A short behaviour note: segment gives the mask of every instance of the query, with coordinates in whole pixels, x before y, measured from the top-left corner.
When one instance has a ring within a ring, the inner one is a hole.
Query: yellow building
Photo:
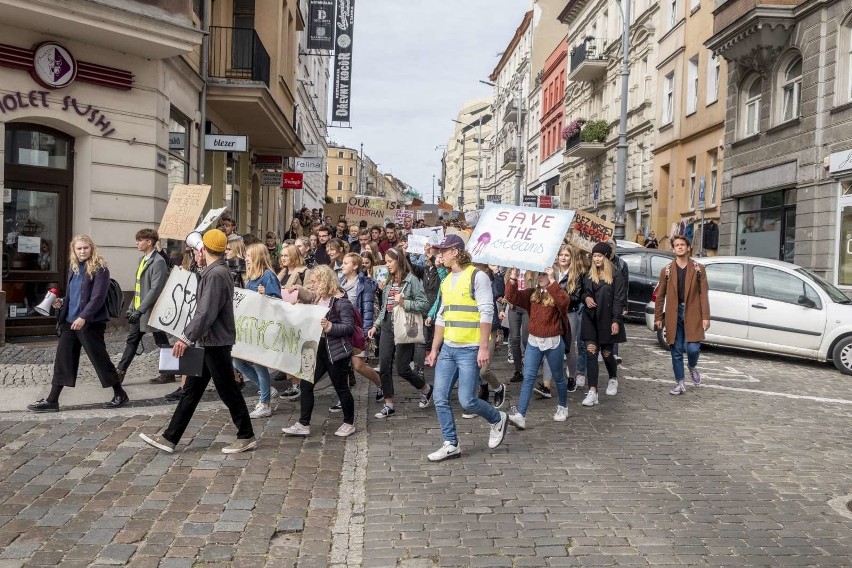
[[[344,203],[351,197],[359,193],[359,176],[361,176],[361,160],[358,150],[330,144],[327,154],[327,195],[333,203]]]
[[[655,198],[652,213],[652,226],[662,247],[670,248],[668,242],[673,232],[685,232],[693,236],[695,253],[715,254],[716,248],[704,250],[701,221],[702,215],[700,198],[703,190],[704,222],[715,222],[717,230],[720,214],[725,114],[726,110],[727,70],[725,61],[703,45],[713,33],[713,0],[688,0],[665,5],[662,9],[659,46],[658,87],[658,127],[654,141],[653,160]]]

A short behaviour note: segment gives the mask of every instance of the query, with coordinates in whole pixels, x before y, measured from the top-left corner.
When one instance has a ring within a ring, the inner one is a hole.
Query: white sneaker
[[[451,444],[451,442],[445,441],[441,448],[427,456],[429,461],[436,462],[460,457],[461,453],[459,446]]]
[[[354,424],[343,423],[338,429],[335,433],[336,436],[343,437],[348,437],[356,431]]]
[[[279,397],[279,391],[274,387],[270,387],[270,400],[274,399]]]
[[[295,422],[293,426],[282,428],[282,432],[289,435],[296,436],[308,436],[310,433],[310,426],[305,426],[298,422]]]
[[[598,395],[596,391],[591,391],[590,389],[581,404],[584,406],[589,407],[599,404]]]
[[[557,406],[556,412],[553,417],[554,421],[560,422],[567,421],[568,417],[568,409],[563,406]]]
[[[259,403],[256,407],[250,414],[250,418],[259,418],[268,417],[272,415],[272,411],[270,406]]]
[[[586,379],[585,375],[581,374],[578,374],[576,378],[576,385],[578,388],[582,388],[586,386]]]
[[[491,425],[488,444],[491,449],[498,447],[504,440],[507,428],[508,416],[506,412],[499,412],[500,420],[498,423]]]
[[[618,379],[609,379],[607,388],[605,393],[609,396],[613,396],[617,394],[618,390]]]
[[[469,413],[464,413],[460,416],[464,419],[472,419],[476,417],[478,415]]]
[[[510,409],[508,416],[508,420],[512,425],[520,430],[525,430],[525,417],[517,411],[517,407],[513,406]]]

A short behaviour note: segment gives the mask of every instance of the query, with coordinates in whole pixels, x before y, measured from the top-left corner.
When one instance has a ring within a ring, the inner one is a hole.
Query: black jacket
[[[626,341],[626,334],[622,318],[622,313],[625,306],[623,298],[626,294],[626,287],[620,270],[613,270],[613,284],[608,284],[602,281],[595,284],[588,273],[583,278],[582,298],[583,303],[589,297],[593,298],[598,307],[594,308],[585,307],[583,314],[582,329],[581,336],[583,340],[594,342],[600,345],[605,344],[622,343]],[[619,323],[619,332],[615,335],[611,334],[611,323]]]
[[[197,305],[194,315],[185,328],[183,334],[182,339],[191,344],[197,342],[203,347],[222,346],[233,346],[236,341],[236,331],[233,304],[234,286],[232,278],[225,260],[219,259],[206,267],[203,271],[197,292]]]
[[[329,360],[334,363],[352,356],[351,337],[355,331],[354,318],[354,309],[349,299],[345,296],[332,298],[330,307],[326,317],[332,324],[331,329],[323,335],[327,345]]]

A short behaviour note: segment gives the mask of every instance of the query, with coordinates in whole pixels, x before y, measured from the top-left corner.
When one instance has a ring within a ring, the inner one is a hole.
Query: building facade
[[[549,55],[535,81],[539,84],[538,104],[541,112],[532,112],[530,116],[531,127],[535,123],[536,135],[530,137],[530,154],[537,157],[537,162],[531,170],[528,179],[528,192],[540,196],[551,196],[551,206],[555,205],[552,198],[557,197],[560,173],[559,169],[563,161],[562,151],[564,144],[562,137],[562,130],[564,126],[564,99],[567,80],[567,43],[563,39]],[[533,148],[533,139],[537,140],[537,148]]]
[[[848,157],[852,151],[852,71],[852,15],[848,3],[806,1],[753,3],[729,0],[716,6],[713,33],[706,45],[729,63],[725,129],[726,157],[723,170],[720,253],[783,259],[801,265],[849,292],[852,288],[852,171]]]
[[[687,0],[664,5],[658,42],[657,83],[660,93],[653,151],[653,164],[655,197],[651,225],[663,247],[668,248],[668,240],[674,234],[685,234],[693,239],[695,254],[715,255],[719,248],[720,208],[722,197],[722,177],[724,158],[724,131],[727,78],[727,63],[703,45],[712,34],[713,0]]]
[[[488,193],[484,178],[490,147],[489,142],[492,138],[492,126],[493,122],[491,100],[486,98],[466,102],[454,120],[453,134],[448,141],[445,153],[446,174],[443,194],[445,201],[453,205],[459,211],[471,211],[482,207],[477,202],[477,193],[483,204]]]
[[[327,178],[328,182],[326,194],[332,203],[346,203],[350,197],[360,194],[362,170],[359,151],[353,148],[349,148],[330,143],[327,152]]]

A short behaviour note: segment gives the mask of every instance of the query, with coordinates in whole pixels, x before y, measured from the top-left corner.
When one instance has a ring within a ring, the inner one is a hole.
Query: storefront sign
[[[491,203],[501,203],[501,196],[499,195],[495,195],[491,194],[493,195],[487,195],[486,198],[486,202]]]
[[[179,184],[174,186],[157,232],[161,238],[169,238],[183,241],[189,233],[193,231],[206,203],[211,187],[207,185],[189,185]]]
[[[352,48],[354,29],[354,6],[355,0],[337,0],[336,26],[333,85],[333,109],[332,122],[349,123],[350,119],[351,86],[352,70]]]
[[[36,81],[43,86],[52,89],[59,89],[67,86],[75,79],[77,72],[77,64],[70,52],[60,44],[53,42],[46,42],[37,46],[34,51],[32,74]]]
[[[278,172],[263,171],[261,174],[261,185],[268,186],[281,187],[283,183],[283,176],[282,172]]]
[[[467,249],[475,262],[540,271],[552,265],[574,217],[574,211],[521,207],[488,203],[481,214],[476,227],[468,240]]]
[[[246,152],[248,149],[248,140],[247,136],[233,135],[208,135],[205,135],[205,150],[211,151],[230,152]]]
[[[524,195],[522,199],[523,206],[528,207],[536,207],[537,203],[537,196],[533,195]]]
[[[78,116],[87,117],[88,122],[100,129],[103,136],[109,136],[115,132],[105,114],[90,104],[84,104],[78,101],[75,97],[67,96],[63,98],[61,106],[52,106],[48,99],[49,91],[33,90],[32,91],[11,93],[0,98],[0,115],[4,115],[28,108],[57,108],[62,111],[69,112],[73,110]]]
[[[292,189],[297,190],[303,188],[303,174],[299,172],[285,172],[283,175],[283,183],[280,185],[286,189]]]
[[[186,147],[186,132],[169,132],[169,150],[184,150]]]
[[[310,0],[309,15],[309,31],[307,41],[307,48],[310,50],[318,49],[325,50],[334,50],[335,0]]]
[[[544,195],[546,196],[540,196],[538,200],[538,203],[539,207],[544,208],[552,208],[552,200],[551,196],[550,196]]]
[[[572,227],[571,240],[571,244],[576,247],[586,251],[591,252],[595,244],[602,242],[606,242],[613,237],[614,231],[614,224],[589,213],[579,211],[575,214]]]
[[[319,172],[323,170],[322,158],[311,158],[313,157],[305,158],[295,158],[295,170],[301,172]]]
[[[255,155],[255,167],[264,170],[279,170],[283,169],[283,157],[278,155]]]
[[[833,153],[829,156],[829,172],[832,174],[842,172],[848,170],[852,170],[852,149]]]

